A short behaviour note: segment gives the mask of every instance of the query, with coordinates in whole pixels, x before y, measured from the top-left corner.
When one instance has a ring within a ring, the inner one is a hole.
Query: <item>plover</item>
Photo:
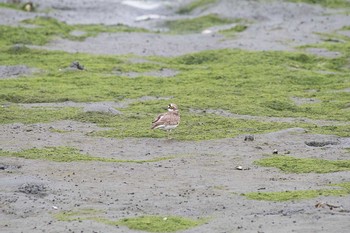
[[[168,105],[168,112],[161,114],[158,115],[152,123],[152,125],[151,129],[159,129],[164,130],[168,132],[168,136],[169,138],[169,133],[170,131],[178,126],[180,122],[180,116],[177,105],[172,103]]]

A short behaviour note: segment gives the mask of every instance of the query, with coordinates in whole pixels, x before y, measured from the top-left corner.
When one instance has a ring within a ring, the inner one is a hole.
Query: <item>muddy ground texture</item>
[[[301,201],[273,202],[249,200],[239,194],[247,192],[321,189],[330,184],[350,181],[350,172],[341,172],[325,174],[286,174],[276,169],[256,166],[252,163],[277,149],[279,154],[289,154],[302,158],[348,159],[350,155],[343,150],[350,147],[350,139],[327,135],[310,135],[304,129],[298,128],[260,135],[253,135],[254,140],[245,140],[245,134],[234,138],[197,142],[162,139],[115,139],[86,136],[91,132],[105,129],[95,125],[70,121],[61,121],[50,123],[25,125],[20,123],[0,125],[0,149],[12,151],[50,146],[66,146],[78,148],[81,153],[87,153],[94,156],[109,157],[126,160],[147,160],[171,155],[175,158],[157,162],[133,163],[78,162],[63,163],[2,157],[0,163],[0,232],[137,232],[122,226],[114,226],[91,220],[65,222],[56,220],[53,215],[62,211],[78,211],[82,209],[93,209],[102,211],[102,217],[113,220],[144,215],[175,215],[193,218],[209,217],[207,223],[183,232],[347,232],[350,228],[350,206],[349,197],[323,197]],[[21,20],[39,15],[48,15],[71,24],[90,23],[115,24],[119,23],[159,30],[162,20],[196,16],[201,14],[218,13],[224,16],[234,16],[256,21],[235,38],[224,40],[214,32],[219,28],[212,28],[212,34],[170,35],[141,33],[130,35],[126,33],[108,33],[80,42],[57,39],[42,47],[46,49],[105,54],[123,54],[175,56],[201,50],[225,48],[239,48],[251,50],[294,50],[295,46],[320,42],[321,38],[311,32],[331,32],[350,22],[350,17],[332,10],[310,5],[281,2],[240,1],[223,0],[203,11],[196,10],[189,15],[176,15],[176,8],[189,1],[163,1],[158,6],[156,1],[149,1],[137,7],[133,6],[133,1],[67,1],[39,0],[34,2],[52,10],[45,13],[30,13],[0,8],[0,24],[17,25]],[[118,111],[128,102],[112,103],[79,103],[84,107],[100,111]],[[15,78],[19,75],[32,73],[29,67],[21,65],[17,67],[0,67],[0,77]],[[314,207],[318,201],[343,207],[334,209]],[[322,50],[313,50],[309,52],[324,56],[338,56]],[[160,15],[160,19],[142,20],[148,15]],[[129,101],[147,101],[152,96],[145,99]],[[236,166],[243,166],[239,171]]]

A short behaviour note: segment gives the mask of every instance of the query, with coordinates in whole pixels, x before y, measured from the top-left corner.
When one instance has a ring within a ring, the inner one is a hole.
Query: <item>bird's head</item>
[[[177,111],[178,109],[177,105],[172,103],[170,104],[169,104],[167,108],[169,112],[170,111]]]

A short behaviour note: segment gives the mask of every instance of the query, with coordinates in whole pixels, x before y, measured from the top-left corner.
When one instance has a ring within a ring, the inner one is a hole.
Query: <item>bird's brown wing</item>
[[[162,118],[163,118],[165,114],[159,114],[152,122],[151,130],[152,129],[153,129],[159,125],[163,124],[162,123]]]
[[[165,123],[170,125],[174,125],[179,124],[179,118],[177,113],[169,112],[162,114],[158,115],[158,117],[151,123],[153,123],[151,128],[154,129],[156,127]]]
[[[151,122],[154,123],[155,123],[160,120],[160,117],[161,119],[163,115],[166,115],[164,114],[160,114]]]

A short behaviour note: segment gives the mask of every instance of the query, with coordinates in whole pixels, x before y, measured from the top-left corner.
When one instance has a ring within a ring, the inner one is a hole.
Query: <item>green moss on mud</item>
[[[68,222],[72,221],[76,221],[89,219],[94,218],[99,215],[103,212],[95,209],[79,209],[81,210],[73,211],[62,211],[53,215],[59,221],[68,221]]]
[[[350,182],[342,182],[344,183],[340,183],[331,185],[332,186],[337,186],[347,190],[349,194],[350,192]]]
[[[130,218],[126,218],[119,220],[112,220],[102,217],[101,218],[102,212],[94,209],[83,209],[75,211],[65,211],[55,214],[54,216],[57,220],[62,221],[78,221],[89,220],[94,221],[105,224],[112,225],[120,225],[128,227],[129,229],[150,232],[174,232],[182,230],[190,229],[205,223],[207,221],[204,219],[199,219],[195,220],[178,216],[161,216],[149,215],[137,217]]]
[[[316,198],[320,196],[345,196],[350,194],[350,182],[344,182],[346,183],[335,184],[331,186],[334,186],[341,187],[341,189],[330,189],[308,190],[285,191],[279,192],[255,192],[243,194],[243,196],[247,197],[248,199],[268,201],[284,201],[299,200]]]
[[[21,4],[17,4],[5,3],[0,3],[0,7],[3,8],[8,8],[18,10],[23,10],[23,8]]]
[[[350,7],[350,2],[347,0],[289,0],[287,1],[294,2],[302,2],[310,4],[317,4],[321,5],[325,7],[338,8],[346,8]]]
[[[18,122],[26,124],[36,123],[40,122],[41,123],[50,122],[60,120],[65,120],[74,118],[80,111],[79,109],[75,108],[47,109],[49,108],[23,108],[15,106],[10,106],[8,107],[0,107],[0,122],[3,124],[16,123]]]
[[[94,157],[87,154],[82,154],[77,149],[69,147],[65,147],[61,146],[62,147],[56,147],[34,148],[25,150],[17,152],[4,151],[0,150],[0,156],[11,157],[15,157],[27,159],[35,159],[52,161],[57,162],[64,162],[87,161],[94,161],[107,162],[128,163],[139,163],[154,162],[158,162],[164,160],[168,160],[176,157],[170,156],[157,158],[146,160],[123,160],[112,158],[98,157]]]
[[[290,156],[271,156],[271,157],[260,159],[262,160],[255,161],[255,164],[266,167],[275,167],[280,169],[285,172],[294,173],[326,173],[344,171],[350,171],[350,160],[327,160],[319,159],[301,158],[297,158]]]
[[[211,27],[220,25],[229,24],[237,21],[235,20],[230,19],[226,18],[222,18],[218,16],[220,15],[214,14],[208,14],[210,15],[201,16],[196,18],[190,19],[183,19],[171,21],[166,21],[165,26],[169,29],[171,33],[180,34],[189,33],[200,32],[205,29]]]
[[[149,131],[148,127],[151,121],[169,101],[177,103],[180,107],[183,120],[180,126],[174,133],[175,139],[205,139],[229,137],[248,132],[260,133],[292,127],[304,127],[312,132],[337,134],[343,136],[350,136],[350,126],[318,126],[314,124],[296,123],[281,123],[240,120],[231,117],[209,114],[193,114],[190,109],[221,109],[228,112],[246,115],[284,117],[303,117],[328,120],[349,121],[349,93],[345,91],[349,84],[347,73],[343,66],[337,67],[333,66],[333,60],[299,53],[265,52],[248,52],[237,50],[208,51],[169,59],[155,57],[150,59],[158,63],[130,64],[125,56],[99,56],[83,54],[69,54],[61,52],[51,52],[28,49],[22,49],[18,52],[9,48],[0,53],[3,64],[9,65],[24,64],[42,70],[31,77],[0,80],[0,103],[29,103],[73,101],[78,102],[108,101],[139,98],[143,96],[175,96],[172,100],[150,101],[133,104],[122,110],[123,115],[113,116],[104,114],[84,113],[77,109],[25,109],[18,107],[4,108],[0,115],[0,123],[9,123],[18,121],[26,123],[45,122],[51,120],[70,119],[97,123],[101,125],[115,128],[115,130],[102,133],[106,136],[119,137],[154,137],[162,137],[165,133],[156,131]],[[172,78],[162,78],[146,76],[131,79],[113,74],[115,69],[125,72],[144,72],[162,69],[162,67],[179,70],[180,74]],[[74,60],[78,60],[86,67],[86,71],[72,71],[64,69]],[[294,97],[319,99],[319,103],[297,105],[290,99]],[[335,74],[318,73],[318,69],[327,70],[338,70]]]
[[[225,35],[227,37],[234,37],[237,33],[245,31],[248,27],[246,24],[240,23],[231,28],[223,30],[220,30],[219,33]]]
[[[196,9],[201,8],[203,8],[202,9],[211,4],[213,4],[218,1],[216,0],[195,0],[184,6],[180,7],[180,8],[177,12],[177,13],[182,14],[187,14],[191,12]]]
[[[350,84],[349,76],[350,42],[346,40],[341,43],[324,42],[321,46],[333,51],[341,51],[343,56],[335,58],[325,58],[303,53],[272,51],[259,52],[230,49],[195,53],[172,58],[158,57],[148,57],[149,62],[135,64],[130,62],[128,56],[102,56],[78,53],[72,54],[62,52],[37,50],[22,46],[12,46],[12,42],[7,44],[7,38],[1,37],[0,43],[9,45],[0,48],[0,59],[3,65],[25,65],[39,71],[25,77],[0,80],[0,104],[15,103],[32,103],[73,101],[78,102],[119,101],[127,99],[136,99],[144,96],[173,97],[169,100],[144,101],[132,104],[121,110],[123,114],[115,116],[104,114],[84,113],[79,109],[66,108],[57,110],[40,108],[32,109],[17,107],[4,107],[0,113],[0,124],[18,122],[29,123],[68,119],[97,123],[102,126],[115,128],[110,131],[100,132],[102,136],[117,137],[165,137],[165,132],[149,130],[150,122],[170,101],[179,104],[182,117],[182,122],[172,135],[174,139],[197,140],[232,137],[245,133],[261,133],[293,127],[302,127],[308,129],[310,133],[334,134],[342,136],[350,136],[350,125],[345,123],[350,121],[350,94],[347,90]],[[269,117],[307,118],[318,120],[335,120],[341,123],[320,126],[312,123],[293,122],[289,123],[238,119],[225,115],[220,115],[220,110],[233,114]],[[179,71],[175,77],[164,78],[148,75],[141,75],[136,78],[129,78],[119,74],[129,72],[146,73],[152,71],[158,71],[166,68]],[[39,30],[42,25],[49,24],[63,33],[72,30],[54,21],[44,22],[41,18],[34,22],[40,27],[31,30]],[[87,69],[83,71],[66,69],[76,59]],[[293,98],[314,99],[318,101],[301,104],[294,103]],[[192,110],[204,110],[208,109],[218,110],[218,114],[199,114]],[[8,35],[16,34],[17,29],[11,28],[12,32]]]
[[[129,229],[145,231],[150,232],[174,232],[189,229],[195,227],[204,223],[203,219],[199,220],[194,220],[187,218],[175,216],[169,216],[165,217],[161,216],[140,216],[142,217],[128,218],[118,221],[118,224],[127,226]]]
[[[5,46],[18,44],[33,45],[43,45],[47,43],[55,37],[59,37],[68,39],[73,40],[83,40],[88,37],[95,36],[103,32],[145,32],[146,30],[142,29],[129,27],[124,25],[114,25],[110,26],[102,25],[69,25],[65,23],[49,17],[35,17],[37,18],[23,20],[22,25],[15,27],[14,26],[0,25],[0,45]],[[76,30],[83,32],[80,36],[75,36],[71,33]]]
[[[282,129],[291,128],[294,124],[270,122],[262,122],[251,120],[246,120],[222,117],[211,114],[205,115],[198,115],[186,112],[183,112],[181,116],[182,121],[180,126],[169,134],[171,138],[179,140],[206,140],[220,138],[234,137],[241,134],[256,134],[281,130]],[[98,121],[101,126],[113,128],[113,130],[106,130],[95,133],[94,135],[109,137],[123,138],[128,137],[143,137],[162,138],[167,137],[167,133],[159,130],[150,130],[151,121],[156,115],[156,113],[146,115],[133,113],[131,114],[124,114],[121,116],[109,117],[103,118],[98,116],[103,114],[83,114],[82,117],[88,122],[93,122]],[[74,120],[82,121],[82,118],[77,118]]]

